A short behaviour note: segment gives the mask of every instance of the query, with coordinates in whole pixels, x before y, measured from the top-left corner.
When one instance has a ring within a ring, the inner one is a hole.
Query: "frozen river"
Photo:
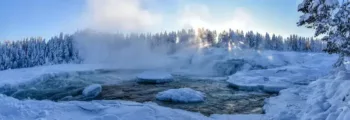
[[[218,114],[249,114],[253,113],[260,114],[264,113],[262,108],[264,104],[264,99],[274,95],[257,92],[239,91],[229,87],[228,83],[223,79],[219,80],[210,77],[204,78],[200,78],[181,76],[175,76],[175,80],[173,82],[161,84],[140,84],[136,82],[135,75],[141,72],[143,70],[96,70],[98,71],[87,72],[65,73],[53,75],[48,75],[42,79],[37,80],[15,87],[6,86],[0,89],[0,92],[18,99],[31,99],[42,100],[65,101],[79,101],[102,100],[123,100],[141,102],[152,102],[162,106],[196,112],[199,112],[205,115]],[[205,102],[187,104],[183,103],[177,103],[157,101],[155,96],[159,92],[170,89],[183,88],[186,87],[205,93]],[[96,98],[86,98],[81,95],[83,88],[91,84],[102,84],[102,92]]]

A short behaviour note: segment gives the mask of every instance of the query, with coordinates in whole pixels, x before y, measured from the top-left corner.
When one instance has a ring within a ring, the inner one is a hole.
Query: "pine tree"
[[[340,55],[339,60],[335,63],[335,67],[341,66],[343,64],[344,56],[349,56],[350,54],[350,14],[350,3],[348,0],[341,3],[337,0],[305,0],[298,6],[298,11],[303,13],[297,25],[315,29],[316,30],[315,35],[316,36],[324,35],[325,36],[321,39],[327,42],[327,46],[325,51],[329,53],[339,53]]]
[[[264,49],[271,49],[271,39],[269,33],[266,33],[265,36],[264,41],[263,45],[264,43]]]

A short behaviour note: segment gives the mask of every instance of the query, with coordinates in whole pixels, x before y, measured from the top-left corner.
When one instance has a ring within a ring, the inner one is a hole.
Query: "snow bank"
[[[266,119],[278,120],[283,119],[287,119],[314,120],[318,119],[327,120],[350,120],[350,82],[349,71],[342,68],[339,70],[335,70],[329,75],[321,78],[311,83],[307,86],[293,87],[281,91],[280,95],[275,97],[269,98],[266,102],[264,108],[266,112]]]
[[[142,73],[138,75],[137,74],[137,78],[139,83],[165,83],[173,81],[173,76],[170,74],[166,72],[156,71],[147,71]]]
[[[116,120],[261,120],[261,115],[214,115],[207,117],[199,113],[190,112],[178,109],[173,109],[159,106],[153,103],[139,103],[126,101],[114,100],[103,100],[86,102],[82,101],[53,102],[51,101],[23,100],[18,100],[11,97],[8,97],[0,94],[0,120],[52,120],[56,119],[65,120],[70,120],[74,119],[83,120],[107,120],[111,119]]]
[[[300,64],[308,65],[312,65],[312,67],[317,67],[321,68],[323,67],[327,68],[330,64],[334,63],[337,58],[337,55],[330,55],[323,53],[312,53],[294,52],[268,51],[270,50],[260,51],[243,49],[243,50],[238,49],[234,49],[230,51],[223,49],[209,48],[211,49],[203,49],[198,53],[190,55],[183,55],[177,54],[177,58],[179,62],[174,62],[175,65],[171,69],[171,71],[177,73],[181,73],[189,75],[204,76],[215,76],[230,75],[235,72],[243,70],[244,71],[258,69],[268,69],[286,66],[295,65],[302,65]],[[242,67],[242,62],[244,64]]]
[[[146,120],[170,119],[189,120],[187,119],[196,120],[213,120],[199,113],[194,113],[181,110],[174,109],[162,107],[152,104],[144,104],[132,102],[122,101],[102,101],[82,102],[74,101],[66,102],[62,102],[42,101],[28,100],[20,101],[16,99],[2,95],[0,95],[0,120],[41,120],[45,119],[50,120],[56,119],[65,120],[79,119],[80,120],[98,120],[108,118],[118,119],[125,120]]]
[[[236,115],[223,115],[213,114],[215,115],[211,115],[210,117],[215,119],[226,120],[262,120],[263,115],[261,114],[246,114],[238,115],[240,114]]]
[[[99,84],[92,84],[94,85],[90,85],[86,87],[85,87],[82,93],[84,97],[91,98],[93,98],[97,96],[101,93],[102,89],[102,86]]]
[[[306,100],[307,105],[304,110],[301,119],[321,119],[325,118],[328,120],[349,120],[350,118],[350,77],[346,77],[342,76],[345,71],[341,71],[336,74],[316,81],[308,86],[309,89],[312,89],[312,91],[308,96]],[[341,75],[343,79],[336,79],[340,77]]]
[[[241,90],[260,91],[275,93],[283,89],[290,87],[302,85],[307,85],[311,82],[322,76],[326,75],[332,68],[332,63],[334,63],[336,59],[336,56],[331,56],[325,57],[327,56],[321,54],[317,56],[311,54],[307,56],[313,56],[312,62],[306,61],[285,66],[265,69],[258,70],[244,71],[237,72],[236,74],[229,76],[228,82],[229,82],[231,86],[237,88]]]
[[[307,89],[306,90],[307,86],[295,86],[281,91],[280,92],[278,96],[265,99],[265,103],[263,108],[266,114],[265,113],[264,119],[269,120],[300,120],[300,117],[303,109],[307,106],[305,102],[306,97],[307,99],[307,94],[311,91]]]
[[[230,85],[236,88],[243,90],[258,90],[266,92],[270,92],[275,93],[292,86],[299,85],[306,85],[310,82],[317,79],[319,77],[326,74],[325,70],[312,68],[307,68],[300,66],[285,66],[287,67],[282,67],[270,69],[262,70],[256,70],[244,72],[240,72],[233,75],[229,77],[228,81]]]
[[[7,84],[8,85],[16,85],[34,80],[41,77],[46,74],[53,74],[70,72],[85,71],[90,71],[98,69],[109,68],[111,67],[106,65],[86,64],[61,64],[59,65],[41,66],[29,68],[16,69],[0,71],[0,86]]]
[[[183,103],[199,102],[203,102],[204,100],[205,95],[202,93],[189,88],[182,88],[178,89],[172,89],[161,92],[156,95],[157,100],[163,101],[167,101]]]

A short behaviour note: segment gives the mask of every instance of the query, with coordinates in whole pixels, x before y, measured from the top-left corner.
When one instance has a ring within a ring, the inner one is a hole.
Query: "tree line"
[[[303,0],[298,6],[298,12],[302,13],[299,20],[297,24],[299,26],[304,26],[307,28],[314,29],[315,31],[314,36],[321,36],[323,41],[327,42],[327,47],[326,45],[325,51],[331,54],[335,53],[340,55],[338,61],[333,65],[336,67],[344,66],[343,65],[344,58],[350,56],[350,0],[341,0],[343,1],[337,0]]]
[[[0,43],[0,70],[12,69],[19,68],[24,68],[38,66],[46,64],[51,64],[74,63],[79,63],[83,60],[79,57],[78,50],[74,48],[72,36],[70,35],[65,35],[61,34],[58,36],[56,36],[47,41],[41,38],[27,38],[22,40],[16,41],[7,41]]]
[[[324,42],[312,38],[302,37],[295,35],[285,38],[279,35],[266,33],[266,34],[255,33],[252,31],[245,32],[237,30],[230,30],[221,32],[217,34],[217,32],[206,29],[197,29],[199,30],[190,29],[188,30],[182,30],[178,31],[157,33],[153,34],[135,33],[130,34],[116,33],[112,34],[108,33],[102,33],[90,31],[80,31],[70,35],[68,34],[64,35],[62,33],[47,40],[40,38],[28,38],[21,40],[0,42],[0,70],[31,67],[35,66],[55,64],[74,63],[80,63],[84,61],[80,55],[77,46],[77,38],[82,39],[86,39],[95,37],[99,39],[99,42],[110,42],[110,46],[119,48],[128,46],[133,41],[145,41],[151,49],[154,49],[161,46],[165,46],[169,48],[167,52],[169,54],[175,53],[179,46],[188,45],[196,45],[200,44],[204,47],[217,47],[224,48],[235,47],[245,49],[270,50],[285,51],[316,52],[322,52],[322,49],[326,46]]]

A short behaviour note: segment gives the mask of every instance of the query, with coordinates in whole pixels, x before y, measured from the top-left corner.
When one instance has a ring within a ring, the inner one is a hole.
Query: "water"
[[[199,112],[205,115],[216,114],[253,114],[251,113],[261,114],[264,112],[262,108],[265,99],[274,95],[256,92],[238,91],[229,87],[227,82],[223,80],[212,80],[200,79],[185,77],[174,77],[176,78],[174,82],[162,84],[141,84],[137,83],[133,76],[140,71],[113,71],[99,70],[101,71],[89,72],[82,72],[78,74],[70,75],[64,75],[49,77],[45,80],[40,80],[15,88],[8,87],[6,88],[0,88],[0,92],[7,95],[20,99],[28,99],[26,98],[41,100],[47,99],[55,101],[62,101],[77,100],[81,101],[98,100],[124,100],[140,102],[154,102],[161,106],[186,110],[195,112]],[[205,101],[200,103],[192,103],[188,104],[157,101],[155,97],[157,93],[169,89],[183,88],[186,87],[200,91],[206,94]],[[91,99],[84,98],[81,94],[84,87],[94,83],[105,84],[100,95],[98,97]]]

